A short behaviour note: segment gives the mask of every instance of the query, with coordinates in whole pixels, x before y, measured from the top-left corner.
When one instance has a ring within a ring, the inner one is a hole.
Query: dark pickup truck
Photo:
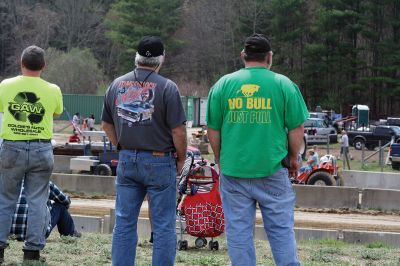
[[[400,170],[400,144],[394,144],[396,143],[392,144],[390,148],[390,152],[389,154],[392,166],[392,169],[396,170]]]
[[[400,127],[394,126],[378,126],[369,131],[348,131],[349,144],[353,146],[358,150],[361,150],[363,143],[368,150],[374,150],[379,144],[379,139],[381,142],[381,146],[391,141],[392,137],[395,137],[395,142],[399,142],[400,138]]]

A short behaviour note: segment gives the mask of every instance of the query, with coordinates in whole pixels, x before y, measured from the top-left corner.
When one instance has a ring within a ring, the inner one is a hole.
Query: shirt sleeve
[[[54,113],[58,115],[62,114],[63,110],[63,100],[61,90],[57,85],[56,90],[56,101],[57,105],[55,110]]]
[[[101,119],[103,121],[110,124],[114,124],[112,116],[111,105],[111,104],[113,100],[111,96],[111,93],[112,83],[107,90],[104,98],[102,114]]]
[[[285,100],[285,126],[289,131],[296,128],[302,124],[308,118],[309,114],[306,105],[299,89],[297,85],[289,80],[290,82],[286,88],[284,88],[286,92]]]
[[[71,204],[70,198],[66,195],[52,182],[50,182],[50,189],[49,200],[52,200],[63,205],[67,208],[69,208],[70,202]]]
[[[208,97],[207,106],[206,116],[207,126],[212,129],[220,131],[221,129],[222,124],[223,120],[223,114],[221,98],[220,93],[219,86],[219,82],[213,86],[210,90]]]
[[[178,88],[176,84],[169,80],[168,79],[166,86],[166,93],[165,97],[166,101],[166,117],[167,125],[172,129],[184,124],[186,121],[186,117],[181,98]]]

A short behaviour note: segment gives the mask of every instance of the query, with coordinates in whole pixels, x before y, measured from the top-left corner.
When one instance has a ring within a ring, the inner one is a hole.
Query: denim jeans
[[[233,266],[251,266],[256,265],[256,257],[253,237],[254,231],[256,208],[258,202],[262,215],[264,227],[268,238],[276,265],[280,266],[299,265],[296,252],[296,244],[294,232],[294,214],[295,194],[289,179],[287,169],[283,168],[272,175],[264,178],[239,178],[228,176],[221,174],[220,190],[225,218],[228,253]]]
[[[40,250],[44,248],[45,244],[45,236],[46,228],[49,223],[50,216],[46,204],[49,194],[49,180],[53,169],[54,161],[52,147],[51,143],[16,141],[3,141],[0,152],[0,249],[7,246],[7,240],[12,221],[12,217],[16,206],[21,189],[22,182],[24,179],[24,187],[29,210],[27,217],[27,227],[25,241],[23,250]]]
[[[175,159],[172,155],[158,156],[154,156],[151,152],[122,150],[119,155],[119,161],[117,169],[116,190],[116,218],[112,242],[112,264],[116,266],[135,265],[136,247],[138,241],[137,228],[138,217],[142,203],[146,194],[148,194],[149,200],[149,210],[151,211],[153,232],[153,244],[152,265],[163,266],[174,265],[176,250],[176,163]]]
[[[60,235],[67,236],[71,236],[74,234],[75,228],[74,222],[70,214],[65,206],[59,203],[54,203],[50,212],[51,214],[51,229],[53,229],[56,225]]]

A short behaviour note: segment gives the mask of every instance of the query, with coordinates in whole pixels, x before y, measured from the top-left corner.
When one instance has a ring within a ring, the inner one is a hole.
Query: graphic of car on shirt
[[[152,118],[152,114],[154,111],[154,106],[147,102],[141,101],[134,101],[134,102],[127,104],[122,104],[117,107],[117,110],[118,116],[133,123],[138,122],[149,120]]]

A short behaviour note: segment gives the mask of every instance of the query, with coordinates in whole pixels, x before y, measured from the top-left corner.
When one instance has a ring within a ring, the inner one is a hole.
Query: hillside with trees
[[[239,57],[245,37],[255,32],[267,34],[271,39],[274,55],[273,70],[287,75],[299,85],[310,109],[314,109],[316,105],[346,113],[350,104],[366,104],[370,106],[372,118],[400,115],[400,0],[139,0],[1,0],[0,5],[0,80],[17,74],[19,57],[24,47],[35,44],[47,50],[48,64],[44,77],[60,85],[64,93],[102,94],[110,81],[119,75],[132,69],[136,45],[143,35],[160,35],[166,43],[166,63],[161,72],[177,82],[183,95],[206,96],[210,87],[220,76],[243,67]]]

